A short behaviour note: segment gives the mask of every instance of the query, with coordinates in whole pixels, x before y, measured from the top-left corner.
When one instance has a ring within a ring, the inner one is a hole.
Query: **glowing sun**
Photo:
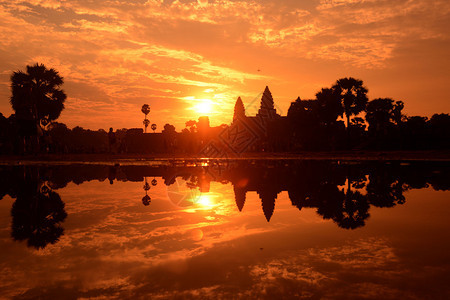
[[[208,114],[212,112],[212,107],[213,105],[211,101],[206,99],[198,103],[194,106],[194,110],[198,113],[203,114]]]

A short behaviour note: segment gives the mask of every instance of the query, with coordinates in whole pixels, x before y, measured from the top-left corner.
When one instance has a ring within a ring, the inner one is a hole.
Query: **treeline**
[[[7,118],[0,113],[0,154],[51,153],[174,153],[213,156],[226,156],[226,150],[235,154],[258,151],[275,152],[358,150],[431,150],[450,149],[450,117],[448,113],[435,114],[430,118],[419,116],[408,116],[403,113],[404,102],[388,98],[378,98],[369,101],[367,95],[368,89],[363,85],[363,81],[349,77],[340,79],[329,88],[323,88],[316,94],[315,99],[305,100],[298,98],[292,102],[286,116],[281,116],[276,113],[272,96],[267,87],[261,100],[261,108],[256,116],[246,116],[242,100],[238,99],[231,125],[223,125],[216,127],[210,127],[208,117],[202,117],[198,121],[188,121],[185,128],[179,133],[173,125],[166,124],[162,133],[143,133],[142,129],[123,129],[107,132],[103,130],[94,131],[77,127],[70,129],[65,125],[56,121],[64,108],[66,94],[61,88],[64,79],[53,69],[47,69],[44,65],[37,64],[27,67],[26,72],[18,71],[11,74],[11,94],[10,103],[15,113]],[[147,116],[151,108],[144,106],[141,111]],[[244,121],[244,127],[236,126],[236,120]],[[144,123],[146,129],[149,123],[145,117]],[[252,132],[241,132],[242,127]],[[151,129],[156,130],[156,123]]]
[[[419,116],[408,116],[403,113],[404,103],[388,98],[379,98],[369,101],[366,95],[367,91],[362,81],[352,78],[344,78],[339,80],[330,88],[323,88],[316,95],[315,99],[305,100],[298,98],[291,103],[286,118],[275,119],[269,126],[268,143],[268,149],[274,151],[359,149],[372,150],[417,150],[450,149],[450,114],[435,114],[430,118]]]
[[[112,134],[102,129],[95,131],[77,126],[71,129],[67,127],[65,123],[55,122],[50,123],[46,126],[39,126],[35,135],[30,138],[21,136],[20,131],[21,126],[14,113],[6,119],[0,112],[0,154],[14,155],[15,154],[43,154],[47,153],[52,154],[99,154],[106,153],[121,154],[132,153],[136,154],[143,153],[164,153],[173,154],[177,153],[190,154],[197,153],[200,149],[202,142],[197,132],[186,132],[185,130],[181,133],[176,132],[174,126],[169,124],[165,125],[161,133],[152,133],[144,134],[143,129],[137,128],[128,129],[126,128],[114,130]]]
[[[94,131],[77,127],[70,129],[63,123],[54,122],[42,129],[37,131],[35,139],[31,139],[32,142],[24,145],[23,140],[20,136],[20,127],[14,115],[7,118],[0,114],[0,132],[2,133],[0,139],[0,154],[7,154],[42,153],[104,153],[108,151],[108,139],[106,131],[101,129],[97,131]]]

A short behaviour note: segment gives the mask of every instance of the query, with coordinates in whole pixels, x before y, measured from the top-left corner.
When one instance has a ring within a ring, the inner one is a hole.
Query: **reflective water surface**
[[[188,163],[181,161],[157,164],[62,164],[0,165],[0,265],[0,295],[7,298],[159,298],[262,298],[273,299],[294,298],[449,299],[450,259],[450,164],[446,162],[353,162],[282,160],[243,160],[223,163],[206,162]]]

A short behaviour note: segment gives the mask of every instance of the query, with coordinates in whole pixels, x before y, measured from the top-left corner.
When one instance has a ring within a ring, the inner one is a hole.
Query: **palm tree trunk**
[[[350,149],[350,115],[348,114],[346,114],[347,120],[347,149]]]

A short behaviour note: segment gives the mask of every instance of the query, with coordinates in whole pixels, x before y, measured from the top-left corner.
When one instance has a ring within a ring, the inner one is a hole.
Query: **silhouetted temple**
[[[177,132],[174,125],[167,123],[161,127],[161,132],[155,132],[159,125],[151,124],[152,132],[146,132],[150,122],[146,115],[151,111],[146,103],[141,110],[145,115],[144,128],[118,129],[107,132],[102,129],[94,131],[77,126],[70,130],[64,123],[55,122],[58,112],[54,120],[47,115],[30,117],[29,111],[34,109],[26,100],[21,107],[11,97],[14,113],[8,119],[0,113],[0,154],[59,153],[101,153],[122,154],[126,153],[147,154],[154,153],[184,155],[200,157],[227,158],[238,157],[247,152],[268,152],[297,153],[303,151],[335,151],[355,149],[362,150],[450,150],[450,115],[446,113],[435,114],[430,118],[418,116],[408,116],[402,113],[405,103],[388,98],[380,98],[368,101],[366,88],[362,86],[362,81],[352,78],[341,78],[330,88],[322,88],[313,99],[297,99],[291,102],[285,116],[280,115],[268,86],[264,90],[261,98],[246,102],[246,107],[240,96],[236,101],[231,123],[218,126],[210,126],[209,116],[202,116],[197,120],[186,120],[185,127]],[[352,86],[357,90],[348,89],[347,84]],[[58,105],[60,111],[65,106]]]
[[[237,123],[241,123],[242,127],[250,131],[260,143],[267,139],[269,132],[269,126],[274,122],[283,118],[276,111],[273,98],[268,86],[267,85],[260,100],[260,106],[256,115],[254,116],[246,116],[245,109],[241,97],[238,97],[235,105],[232,126]]]

